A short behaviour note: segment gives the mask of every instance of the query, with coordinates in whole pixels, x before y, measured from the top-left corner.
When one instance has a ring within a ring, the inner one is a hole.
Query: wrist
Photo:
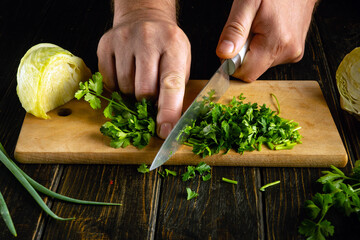
[[[150,17],[154,18],[165,18],[173,22],[177,23],[176,8],[176,0],[158,0],[154,1],[140,0],[131,1],[125,0],[113,0],[114,13],[114,17],[113,24],[114,26],[118,23],[125,17],[131,14],[135,14],[139,19],[144,18]]]

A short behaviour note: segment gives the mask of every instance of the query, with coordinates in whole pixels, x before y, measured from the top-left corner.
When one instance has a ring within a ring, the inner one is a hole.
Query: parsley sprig
[[[319,182],[323,184],[322,193],[316,193],[311,200],[305,201],[305,208],[307,211],[308,218],[302,221],[299,229],[299,233],[309,238],[306,239],[315,239],[313,240],[323,239],[334,234],[334,226],[325,218],[330,209],[337,209],[345,215],[348,216],[355,213],[360,218],[360,159],[355,164],[352,174],[348,176],[338,168],[331,166],[332,171],[322,171],[324,175],[317,180]]]
[[[110,146],[115,147],[113,148],[125,147],[132,144],[140,149],[144,147],[149,143],[151,136],[154,136],[155,132],[155,120],[154,122],[155,110],[151,103],[145,99],[140,102],[136,102],[132,104],[132,107],[129,106],[118,92],[113,92],[110,99],[103,95],[103,86],[102,75],[98,72],[94,73],[92,78],[85,82],[80,82],[79,89],[75,94],[75,98],[79,100],[82,98],[89,103],[93,109],[101,109],[101,99],[106,100],[108,103],[103,112],[105,117],[111,120],[103,124],[100,129],[101,133],[111,138]]]
[[[272,150],[292,149],[296,144],[301,143],[302,137],[298,131],[300,129],[299,124],[291,120],[287,120],[280,117],[273,111],[264,104],[260,106],[256,103],[243,103],[244,98],[242,94],[237,98],[234,97],[231,102],[227,105],[212,102],[215,91],[211,91],[203,100],[199,107],[200,116],[195,120],[189,126],[185,127],[179,135],[184,144],[193,147],[193,152],[204,157],[219,153],[222,149],[226,153],[232,149],[241,154],[245,151],[261,150],[262,145],[265,144]]]

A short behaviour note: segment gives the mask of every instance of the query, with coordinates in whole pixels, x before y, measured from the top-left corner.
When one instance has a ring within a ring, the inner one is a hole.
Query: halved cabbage
[[[337,86],[341,97],[340,99],[341,107],[345,110],[355,115],[360,120],[360,47],[357,47],[344,57],[337,70],[336,75]]]
[[[80,81],[88,80],[91,76],[91,72],[82,59],[73,55],[72,53],[56,45],[48,43],[42,43],[34,46],[28,50],[21,60],[17,73],[17,94],[24,109],[37,117],[48,119],[49,117],[46,113],[51,110],[66,103],[72,99],[79,86]]]

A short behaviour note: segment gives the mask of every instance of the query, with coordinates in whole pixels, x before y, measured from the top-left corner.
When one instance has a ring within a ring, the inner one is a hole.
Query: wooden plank
[[[43,229],[44,225],[43,219],[44,213],[31,196],[9,171],[4,166],[0,166],[0,190],[4,197],[8,207],[16,229],[18,236],[16,239],[30,239],[40,234]],[[28,165],[24,166],[19,166],[30,176],[46,187],[53,190],[57,187],[56,179],[59,177],[61,168],[56,165]],[[12,236],[1,219],[0,228],[0,239],[12,239]],[[51,207],[52,201],[46,197],[43,197],[44,201]]]
[[[61,202],[55,202],[53,208],[54,211],[61,216],[73,216],[77,219],[73,221],[58,221],[51,219],[48,222],[44,234],[44,239],[61,239],[150,239],[153,235],[155,219],[156,219],[158,199],[160,188],[158,176],[156,172],[152,172],[148,174],[144,174],[137,172],[137,166],[88,165],[73,165],[65,167],[63,178],[59,189],[59,193],[77,198],[90,200],[114,202],[121,203],[123,206],[97,206],[70,204],[65,204]]]
[[[300,124],[302,128],[300,131],[303,136],[303,143],[288,151],[273,151],[265,148],[261,151],[246,152],[241,155],[232,150],[226,155],[217,154],[203,160],[211,165],[228,166],[292,166],[299,167],[307,166],[316,167],[333,165],[343,167],[347,161],[346,154],[338,133],[320,89],[315,81],[259,81],[249,84],[238,81],[231,81],[231,86],[224,96],[219,101],[226,104],[235,96],[245,93],[246,101],[265,104],[276,110],[276,105],[270,93],[275,94],[279,100],[281,108],[281,116],[286,119],[292,119]],[[45,120],[39,119],[29,114],[26,115],[14,155],[18,161],[25,163],[81,163],[132,164],[151,163],[162,143],[161,139],[153,138],[148,146],[140,150],[132,146],[116,149],[109,147],[109,139],[101,135],[99,128],[106,120],[103,116],[101,111],[93,111],[86,102],[74,100],[65,105],[60,109],[69,109],[72,113],[65,117],[57,114],[59,109],[50,112],[51,120]],[[197,163],[204,159],[193,154],[190,147],[182,146],[178,151],[166,164],[173,165],[183,165]],[[207,81],[190,81],[187,87],[185,109]]]
[[[186,182],[182,182],[180,175],[186,171],[186,167],[172,166],[167,169],[173,170],[179,174],[177,177],[170,176],[163,180],[162,187],[162,192],[159,207],[159,219],[157,223],[156,239],[239,239],[240,235],[242,239],[261,239],[264,237],[263,232],[262,206],[261,195],[259,191],[260,176],[257,168],[227,167],[216,167],[212,168],[212,176],[211,180],[203,182],[199,176]],[[187,200],[186,187],[188,187],[200,195],[192,200]],[[222,177],[238,181],[237,185],[227,183],[222,181]]]

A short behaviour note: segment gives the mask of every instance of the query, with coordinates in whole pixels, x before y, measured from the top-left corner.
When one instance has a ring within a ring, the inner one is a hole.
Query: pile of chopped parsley
[[[232,101],[227,105],[212,102],[215,91],[211,91],[202,101],[199,108],[200,116],[195,120],[190,125],[183,129],[179,136],[185,145],[193,147],[193,152],[204,157],[219,153],[221,151],[227,153],[232,149],[241,154],[245,151],[261,150],[262,145],[264,144],[273,150],[292,149],[296,144],[301,143],[302,137],[298,131],[300,129],[299,124],[291,120],[287,120],[279,117],[277,113],[269,108],[264,103],[261,107],[256,103],[243,103],[244,98],[242,94],[237,98],[233,97]]]

